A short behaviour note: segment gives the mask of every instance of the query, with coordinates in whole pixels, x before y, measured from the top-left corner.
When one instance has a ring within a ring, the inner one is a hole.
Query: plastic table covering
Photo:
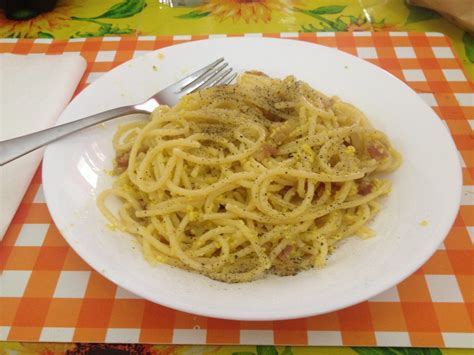
[[[65,0],[60,2],[55,10],[26,21],[16,22],[7,20],[0,11],[0,37],[33,38],[55,38],[60,39],[117,35],[131,36],[144,35],[158,35],[275,32],[356,31],[432,31],[441,32],[449,36],[457,53],[470,77],[474,77],[474,37],[448,22],[432,11],[408,6],[401,0],[347,0],[333,1],[319,0],[315,1],[257,0],[250,2],[227,0],[212,0],[202,6],[172,8],[157,1],[131,0],[104,0],[99,2],[91,0]],[[434,348],[430,349],[350,348],[337,347],[333,348],[253,346],[219,346],[147,345],[134,344],[117,346],[96,344],[50,343],[28,343],[8,342],[0,344],[0,350],[5,352],[52,353],[72,352],[83,353],[102,351],[117,353],[127,353],[186,354],[190,353],[291,354],[393,354],[397,353],[456,354],[472,353],[470,350],[440,349]]]

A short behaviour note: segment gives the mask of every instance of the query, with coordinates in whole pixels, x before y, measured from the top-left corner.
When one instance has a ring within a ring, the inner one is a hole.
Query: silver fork
[[[89,116],[78,120],[33,133],[0,142],[0,166],[8,163],[26,154],[61,138],[81,130],[121,116],[137,113],[150,113],[161,104],[172,106],[176,104],[182,96],[193,92],[197,90],[223,84],[230,84],[238,74],[232,72],[232,68],[226,68],[228,64],[224,62],[224,58],[220,58],[212,63],[200,69],[177,82],[160,91],[145,101],[139,104],[120,107]]]

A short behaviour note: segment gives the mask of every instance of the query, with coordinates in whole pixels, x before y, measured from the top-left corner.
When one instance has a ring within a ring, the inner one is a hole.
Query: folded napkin
[[[74,55],[33,55],[25,56],[9,54],[1,54],[0,59],[0,140],[4,140],[27,134],[53,126],[61,113],[70,100],[86,68],[86,62],[82,57]],[[41,160],[43,153],[43,148],[27,155],[0,168],[0,240],[2,239],[22,199]]]

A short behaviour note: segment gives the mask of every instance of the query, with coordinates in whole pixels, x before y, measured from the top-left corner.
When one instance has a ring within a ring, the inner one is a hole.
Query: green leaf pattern
[[[331,20],[324,17],[320,14],[336,14],[342,11],[346,6],[329,6],[327,7],[321,7],[311,10],[296,8],[294,10],[315,18],[320,21],[319,23],[321,27],[320,31],[347,31],[348,25],[343,21],[339,15],[335,20]],[[311,23],[309,28],[312,30],[316,28]],[[307,32],[304,27],[303,25],[303,31]],[[333,11],[331,12],[325,12],[327,11]]]
[[[280,354],[281,355],[293,355],[293,352],[291,347],[290,346],[286,346]]]
[[[258,355],[278,355],[278,352],[275,346],[256,346],[257,354]]]
[[[125,0],[120,3],[113,5],[109,10],[102,14],[91,19],[100,19],[104,18],[113,19],[117,19],[131,17],[138,13],[142,11],[146,5],[145,0]]]
[[[474,63],[474,36],[471,34],[467,32],[463,35],[462,41],[463,40],[465,51],[466,56],[471,63]]]
[[[201,18],[206,17],[211,13],[209,12],[203,12],[195,11],[191,11],[191,12],[181,15],[175,17],[182,19],[197,19]]]
[[[341,13],[346,7],[346,6],[337,5],[334,5],[330,6],[325,6],[316,8],[312,10],[307,10],[311,13],[316,15],[335,14]]]
[[[409,14],[406,21],[406,24],[410,24],[418,22],[430,20],[439,18],[440,16],[438,13],[430,9],[410,5],[406,4],[409,10]]]
[[[110,35],[126,35],[131,34],[135,31],[129,28],[122,29],[112,24],[100,22],[94,19],[90,19],[74,18],[74,19],[82,21],[90,22],[99,25],[98,31],[92,32],[77,32],[74,37],[78,38],[89,37],[105,36]]]
[[[40,31],[39,33],[38,31],[38,36],[39,38],[43,38],[54,39],[54,36],[52,34]]]
[[[98,31],[92,32],[77,32],[74,37],[93,37],[111,35],[125,35],[133,33],[134,29],[126,28],[124,29],[112,24],[99,21],[96,20],[101,19],[118,19],[131,17],[139,13],[146,7],[146,0],[123,0],[123,1],[112,6],[105,12],[97,16],[88,18],[72,17],[70,19],[81,21],[90,22],[99,25]]]

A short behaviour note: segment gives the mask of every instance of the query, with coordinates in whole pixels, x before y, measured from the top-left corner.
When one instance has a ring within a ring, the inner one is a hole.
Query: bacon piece
[[[363,196],[364,196],[372,192],[373,186],[370,182],[365,181],[361,181],[361,182],[358,186],[358,193]]]
[[[289,245],[282,250],[278,256],[279,259],[283,261],[288,259],[292,250],[293,250],[293,246]]]
[[[130,156],[130,152],[124,152],[118,155],[117,154],[115,161],[116,159],[117,166],[123,168],[127,168]]]
[[[367,147],[367,150],[369,154],[373,159],[377,160],[381,160],[387,156],[387,154],[383,145],[377,144],[372,144]]]
[[[280,151],[275,146],[265,143],[264,145],[263,143],[261,150],[257,152],[256,151],[255,158],[256,158],[260,160],[276,155]]]
[[[266,119],[270,120],[271,121],[277,121],[281,120],[279,116],[276,114],[272,112],[261,109],[262,113]]]
[[[262,150],[266,158],[267,157],[273,156],[277,154],[278,154],[279,151],[278,148],[274,147],[273,145],[267,144],[263,144],[262,146]]]
[[[323,195],[323,194],[325,190],[325,185],[324,183],[320,183],[317,187],[315,193],[318,199],[319,198]]]
[[[292,187],[290,186],[284,186],[279,192],[280,194],[284,196]]]

